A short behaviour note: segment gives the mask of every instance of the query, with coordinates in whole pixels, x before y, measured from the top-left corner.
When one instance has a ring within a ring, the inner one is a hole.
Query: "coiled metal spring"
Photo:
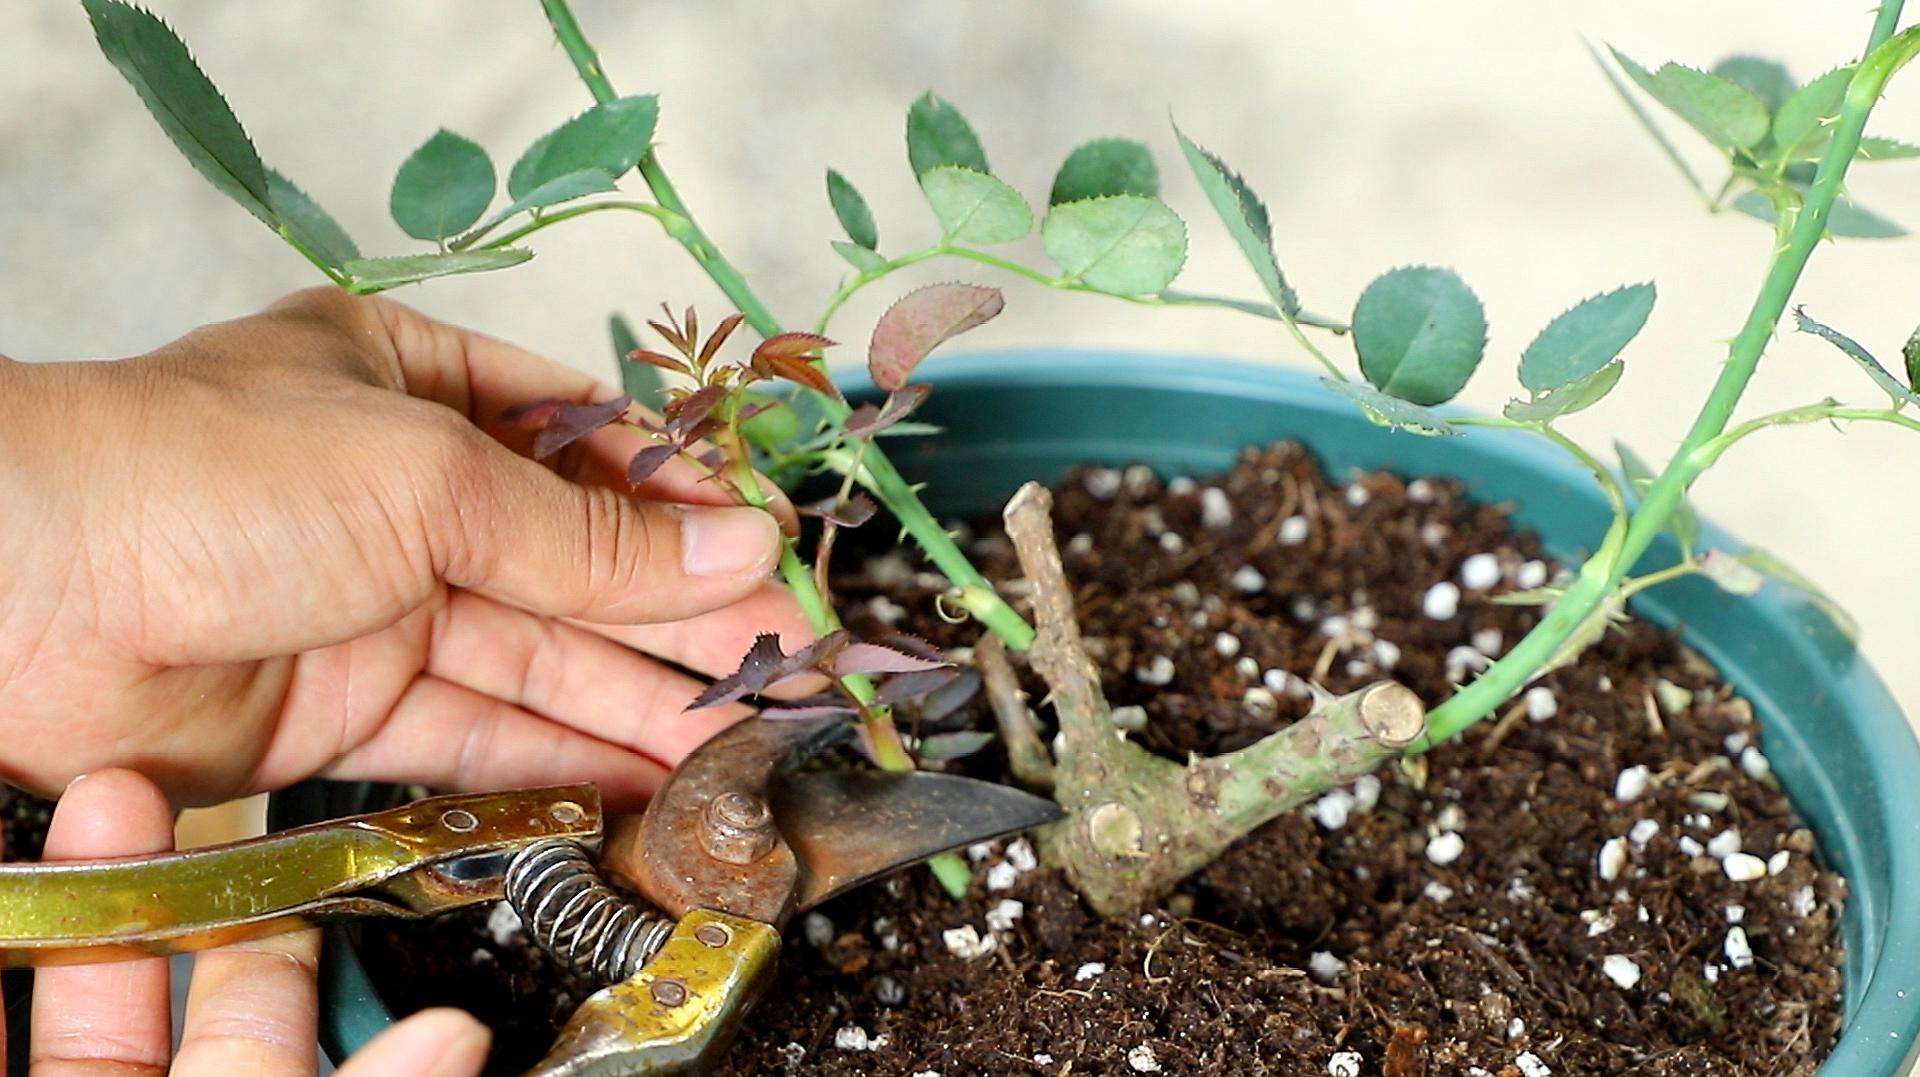
[[[583,846],[566,838],[549,838],[530,844],[515,857],[505,876],[505,896],[534,941],[577,972],[611,982],[625,981],[658,951],[675,927],[674,921],[632,901],[603,882]]]

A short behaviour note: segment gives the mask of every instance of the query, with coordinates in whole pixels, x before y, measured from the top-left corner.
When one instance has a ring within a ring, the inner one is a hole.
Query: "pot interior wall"
[[[1593,481],[1540,439],[1485,429],[1460,438],[1423,438],[1378,427],[1313,379],[1263,366],[1184,357],[1046,351],[956,357],[928,364],[924,377],[938,386],[918,417],[946,429],[939,437],[889,438],[884,445],[904,475],[927,484],[929,501],[944,515],[993,512],[1023,480],[1050,481],[1075,464],[1144,462],[1167,476],[1226,470],[1242,447],[1287,439],[1306,442],[1336,481],[1357,468],[1454,476],[1480,501],[1513,503],[1517,523],[1536,530],[1555,557],[1574,562],[1602,535],[1610,515]],[[1847,876],[1852,890],[1845,917],[1848,1032],[1822,1072],[1834,1074],[1903,1074],[1920,1044],[1920,859],[1920,747],[1891,697],[1824,613],[1777,585],[1753,599],[1732,598],[1702,580],[1688,580],[1658,588],[1633,606],[1639,617],[1684,628],[1688,643],[1714,662],[1751,702],[1768,735],[1769,759],[1830,861]],[[381,1026],[386,1016],[345,947],[334,946],[327,962],[338,1006],[327,1031],[335,1046],[355,1048]],[[307,810],[331,815],[359,810],[354,792],[307,792]],[[1674,562],[1678,549],[1665,539],[1650,552],[1642,570]],[[1733,540],[1708,527],[1702,545],[1728,549]]]

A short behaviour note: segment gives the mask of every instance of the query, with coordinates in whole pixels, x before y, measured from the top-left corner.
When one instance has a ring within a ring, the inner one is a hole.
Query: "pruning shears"
[[[419,918],[482,902],[507,900],[535,940],[572,965],[612,983],[584,1001],[530,1077],[703,1073],[713,1065],[772,973],[783,927],[793,915],[862,883],[944,851],[1016,832],[1059,818],[1054,803],[999,785],[949,775],[805,769],[807,762],[851,735],[844,717],[748,721],[730,727],[689,755],[642,814],[603,817],[595,787],[583,784],[485,794],[436,795],[398,807],[191,852],[112,860],[0,865],[0,957],[7,966],[37,966],[192,951],[331,921],[370,916]]]

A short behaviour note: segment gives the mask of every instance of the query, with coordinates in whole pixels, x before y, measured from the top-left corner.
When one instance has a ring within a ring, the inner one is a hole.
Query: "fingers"
[[[481,1072],[491,1040],[490,1031],[464,1012],[448,1009],[432,1009],[415,1014],[379,1034],[336,1071],[338,1077],[389,1077],[402,1074],[423,1077],[471,1077]]]
[[[790,591],[778,583],[769,582],[731,606],[682,620],[640,625],[607,625],[579,622],[580,628],[709,676],[718,677],[732,674],[758,635],[771,632],[781,638],[783,651],[789,654],[818,637]],[[819,683],[802,686],[801,695],[818,691],[826,686],[823,678]]]
[[[320,945],[320,931],[308,930],[204,951],[195,957],[181,1044],[172,1073],[178,1077],[225,1077],[232,1074],[297,1074],[314,1072],[317,1056],[316,1039],[318,1008],[316,969]]]
[[[31,1071],[37,1077],[63,1077],[68,1074],[127,1073],[165,1073],[171,1047],[171,1007],[168,963],[163,957],[114,963],[44,968],[36,973],[30,1032]],[[165,798],[153,784],[130,770],[104,770],[75,780],[58,801],[45,846],[46,860],[114,857],[168,851],[173,847],[172,816]]]
[[[468,593],[455,592],[433,626],[424,672],[671,765],[712,734],[750,713],[739,705],[688,712],[685,707],[703,688],[699,682],[580,628],[539,618]],[[731,658],[721,660],[736,665],[744,647]]]
[[[413,782],[444,790],[504,789],[568,782],[595,782],[610,810],[631,810],[644,804],[666,779],[667,765],[627,748],[586,735],[469,688],[423,675],[405,692],[376,736],[341,756],[324,776],[340,779]]]

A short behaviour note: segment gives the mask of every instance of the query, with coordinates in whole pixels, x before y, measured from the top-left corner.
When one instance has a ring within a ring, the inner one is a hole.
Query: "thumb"
[[[575,485],[492,442],[478,439],[478,461],[450,484],[455,502],[439,521],[424,521],[430,531],[445,531],[431,547],[444,552],[439,566],[441,578],[451,585],[473,590],[540,614],[606,623],[636,623],[677,620],[729,605],[755,591],[779,559],[782,538],[777,520],[765,510],[743,506],[696,506],[640,501],[608,488]]]

